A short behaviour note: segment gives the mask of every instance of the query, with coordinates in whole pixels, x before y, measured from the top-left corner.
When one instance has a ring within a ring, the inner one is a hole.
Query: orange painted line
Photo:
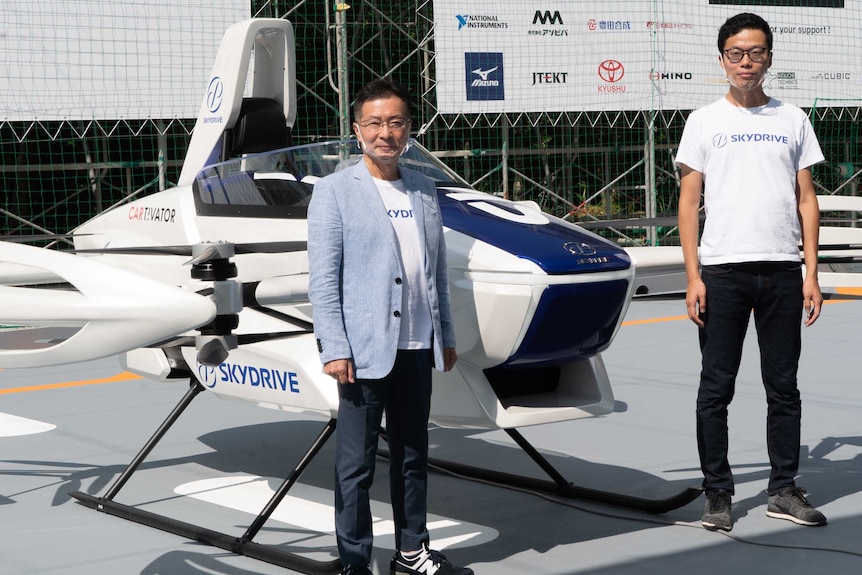
[[[128,372],[123,372],[107,378],[58,383],[6,389],[0,389],[0,394],[6,394],[57,389],[99,384],[110,383],[142,379],[141,376]]]
[[[624,327],[627,326],[640,325],[672,321],[685,320],[689,319],[687,315],[679,315],[677,316],[673,316],[625,321],[620,325]],[[845,288],[842,290],[837,290],[843,295],[862,295],[862,288]],[[853,300],[827,300],[822,303],[825,305],[841,303]]]
[[[670,321],[685,320],[689,319],[687,315],[680,315],[678,316],[673,316],[657,318],[653,318],[637,320],[623,321],[622,326],[640,325]]]

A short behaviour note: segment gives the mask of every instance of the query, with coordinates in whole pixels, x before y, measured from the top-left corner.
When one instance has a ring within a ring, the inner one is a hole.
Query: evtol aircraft
[[[253,19],[234,24],[226,32],[214,64],[177,186],[108,210],[70,232],[73,249],[45,249],[7,237],[0,244],[0,323],[21,328],[5,331],[0,341],[0,367],[29,367],[64,364],[118,355],[125,369],[155,380],[188,384],[178,404],[104,495],[73,494],[83,505],[215,546],[307,573],[338,572],[339,561],[317,562],[253,540],[257,533],[335,429],[338,403],[336,385],[321,369],[313,333],[313,313],[307,296],[307,206],[316,180],[359,158],[356,142],[338,141],[292,146],[290,134],[296,111],[294,40],[291,23],[277,19]],[[435,180],[444,223],[459,361],[452,372],[435,374],[431,421],[445,427],[505,430],[551,478],[541,481],[441,462],[463,474],[656,513],[683,506],[699,495],[691,488],[668,499],[649,500],[575,486],[565,478],[516,430],[521,427],[605,415],[613,411],[614,397],[601,353],[613,342],[635,287],[635,264],[628,252],[599,236],[541,211],[535,203],[509,201],[477,191],[413,140],[400,161]],[[324,428],[244,534],[237,537],[127,506],[116,499],[123,486],[192,400],[202,392],[259,406],[322,417]]]

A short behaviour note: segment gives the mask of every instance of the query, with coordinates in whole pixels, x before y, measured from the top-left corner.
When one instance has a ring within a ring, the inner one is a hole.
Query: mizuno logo
[[[483,70],[479,68],[472,70],[472,73],[480,76],[482,81],[488,81],[488,75],[498,70],[499,66],[494,67],[487,70]]]

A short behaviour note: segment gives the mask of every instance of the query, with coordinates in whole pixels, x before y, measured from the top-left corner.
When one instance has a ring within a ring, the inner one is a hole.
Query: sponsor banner
[[[764,82],[768,94],[803,107],[830,105],[858,106],[862,84],[862,49],[847,49],[862,45],[862,3],[746,0],[744,8],[738,1],[696,0],[659,0],[655,2],[626,2],[587,1],[560,3],[527,1],[515,3],[434,0],[437,86],[437,109],[442,113],[495,113],[695,109],[723,97],[728,87],[718,59],[717,30],[728,17],[743,11],[754,11],[769,21],[774,35],[773,64]]]

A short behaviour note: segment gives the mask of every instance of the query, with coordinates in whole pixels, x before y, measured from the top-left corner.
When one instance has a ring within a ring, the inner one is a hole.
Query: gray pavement
[[[807,528],[766,517],[765,399],[760,380],[753,326],[749,333],[730,421],[731,460],[737,480],[733,530],[728,536],[699,528],[703,498],[669,513],[656,516],[479,483],[442,473],[432,473],[429,498],[431,534],[452,561],[470,565],[478,575],[529,575],[710,573],[851,574],[862,572],[862,459],[862,300],[830,300],[816,326],[805,329],[800,377],[803,400],[803,457],[798,482],[830,520],[825,528]],[[184,393],[185,386],[123,376],[116,357],[58,368],[0,370],[0,574],[265,575],[291,571],[88,509],[68,496],[75,490],[101,496]],[[617,400],[616,412],[606,417],[532,427],[520,430],[563,475],[577,485],[648,498],[663,498],[700,483],[694,434],[694,404],[699,366],[695,327],[684,318],[681,299],[634,300],[617,338],[604,356]],[[239,536],[254,516],[248,512],[274,490],[325,421],[224,401],[205,393],[197,398],[118,496],[118,501]],[[316,559],[332,559],[335,543],[331,532],[332,444],[326,445],[258,538]],[[432,456],[544,479],[542,472],[502,431],[432,429]],[[387,574],[392,549],[384,461],[380,461],[374,495],[379,534],[374,556],[376,573]]]

